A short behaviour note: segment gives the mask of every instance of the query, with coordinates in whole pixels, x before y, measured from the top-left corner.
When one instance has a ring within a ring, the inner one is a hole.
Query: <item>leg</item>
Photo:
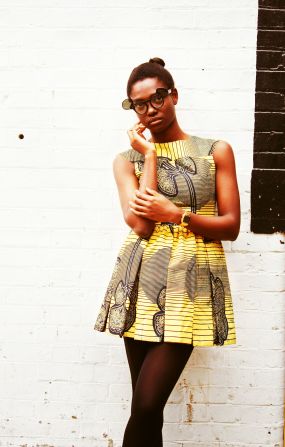
[[[163,410],[169,396],[181,374],[193,350],[193,345],[176,343],[162,342],[154,342],[149,344],[147,352],[144,359],[136,382],[132,400],[131,415],[125,430],[123,443],[122,447],[162,447]]]
[[[126,353],[130,370],[131,376],[133,394],[135,387],[136,383],[139,373],[147,352],[148,346],[151,345],[151,342],[146,342],[138,340],[128,337],[123,337],[125,346]]]

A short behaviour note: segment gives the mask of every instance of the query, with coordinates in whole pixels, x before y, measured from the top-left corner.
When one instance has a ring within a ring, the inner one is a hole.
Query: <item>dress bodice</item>
[[[172,201],[175,205],[188,208],[194,213],[208,215],[215,215],[216,211],[215,194],[215,164],[212,152],[213,150],[213,143],[217,140],[203,138],[194,136],[190,136],[187,140],[177,140],[172,142],[160,143],[154,143],[157,155],[157,169],[158,191]],[[144,156],[132,148],[128,150],[119,153],[134,164],[135,173],[139,181],[144,169]]]

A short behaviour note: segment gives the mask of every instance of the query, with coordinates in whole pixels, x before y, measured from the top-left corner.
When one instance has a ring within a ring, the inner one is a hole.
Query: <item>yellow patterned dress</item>
[[[221,241],[207,238],[177,224],[169,222],[156,222],[153,232],[149,238],[141,238],[131,228],[119,252],[94,328],[95,330],[115,335],[153,342],[161,341],[192,344],[198,346],[230,345],[236,343],[235,325],[231,293],[225,256]],[[217,215],[215,188],[215,164],[213,154],[215,140],[191,136],[186,140],[179,140],[167,143],[156,143],[158,191],[178,206],[201,215],[212,216]],[[119,154],[134,164],[136,176],[140,179],[144,166],[144,156],[131,148]]]

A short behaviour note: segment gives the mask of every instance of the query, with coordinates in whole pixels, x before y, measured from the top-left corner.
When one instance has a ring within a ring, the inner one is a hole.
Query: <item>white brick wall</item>
[[[233,347],[196,348],[170,397],[165,410],[164,447],[210,447],[282,446],[284,391],[284,238],[281,234],[256,235],[249,232],[250,204],[250,178],[253,154],[254,103],[257,0],[181,0],[173,1],[89,0],[0,0],[1,127],[0,140],[1,157],[0,306],[0,447],[120,447],[130,409],[131,385],[122,339],[93,331],[93,325],[120,246],[128,230],[123,221],[111,167],[114,154],[129,147],[126,129],[134,123],[134,115],[121,111],[120,104],[125,95],[126,82],[132,67],[154,56],[162,56],[173,75],[180,95],[177,113],[183,129],[194,135],[225,139],[231,143],[235,152],[242,207],[241,233],[236,241],[223,243],[226,250],[233,295],[238,343]]]

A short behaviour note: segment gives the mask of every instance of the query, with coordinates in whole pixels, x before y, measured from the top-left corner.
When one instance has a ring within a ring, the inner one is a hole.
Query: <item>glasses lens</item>
[[[151,97],[151,101],[150,101],[152,106],[155,108],[159,108],[163,106],[164,100],[163,102],[163,98],[160,94],[156,94]]]
[[[139,114],[144,114],[147,110],[147,104],[145,103],[135,103],[134,106],[135,111]]]
[[[122,105],[123,109],[127,110],[131,109],[132,104],[130,100],[128,98],[126,99],[122,102]]]
[[[163,98],[167,96],[169,93],[167,89],[161,88],[156,89],[157,93],[153,94],[149,100],[144,101],[140,102],[130,103],[130,107],[127,108],[134,108],[135,112],[139,114],[144,114],[147,112],[148,108],[148,102],[150,102],[153,108],[157,109],[162,107],[164,103],[164,99]],[[130,101],[126,99],[123,103],[123,105],[125,101]],[[123,106],[125,109],[124,105]]]

